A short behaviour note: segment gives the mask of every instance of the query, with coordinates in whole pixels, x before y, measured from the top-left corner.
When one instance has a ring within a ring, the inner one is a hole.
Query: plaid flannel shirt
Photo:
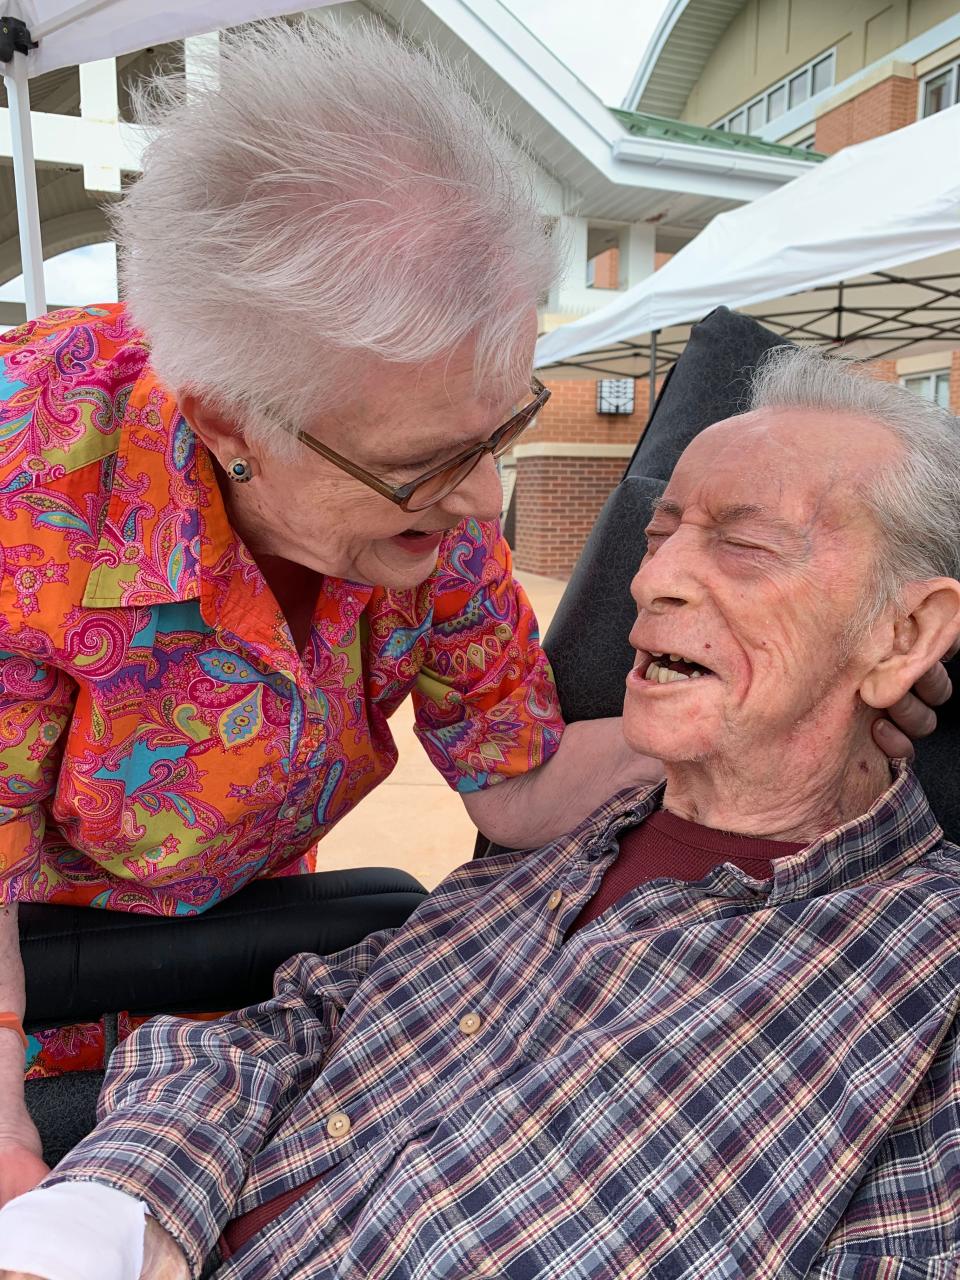
[[[692,1280],[953,1280],[960,1275],[960,850],[945,842],[914,776],[904,766],[870,812],[774,864],[773,878],[761,882],[726,864],[695,884],[660,879],[641,885],[565,942],[564,936],[616,853],[617,834],[659,805],[659,789],[604,805],[579,831],[534,853],[467,863],[446,880],[399,931],[379,934],[331,958],[297,955],[278,972],[275,999],[209,1024],[158,1017],[119,1048],[111,1064],[100,1127],[60,1164],[52,1180],[95,1179],[141,1197],[186,1251],[196,1274],[227,1221],[316,1176],[319,1181],[217,1270],[218,1280],[394,1280],[688,1278]]]

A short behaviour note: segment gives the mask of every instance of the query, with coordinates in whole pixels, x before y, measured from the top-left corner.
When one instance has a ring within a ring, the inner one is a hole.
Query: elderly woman
[[[534,619],[497,526],[502,494],[495,460],[533,420],[548,393],[530,378],[537,305],[555,270],[555,254],[522,162],[470,93],[436,62],[375,29],[356,27],[347,35],[309,23],[248,31],[225,46],[217,85],[185,96],[161,83],[153,105],[157,131],[143,173],[116,213],[127,304],[63,313],[23,326],[0,345],[5,385],[0,491],[3,733],[0,773],[0,1083],[0,1203],[44,1172],[21,1092],[23,999],[14,904],[62,903],[168,915],[198,914],[255,878],[299,871],[322,835],[388,775],[396,758],[387,717],[412,692],[422,745],[486,834],[522,849],[566,831],[615,790],[645,780],[656,767],[628,752],[616,720],[564,728]],[[70,1060],[98,1066],[97,1030],[54,1031],[29,1043],[31,1072],[49,1075]]]
[[[43,1174],[38,1145],[21,1100],[23,992],[15,904],[55,903],[179,916],[202,912],[254,878],[302,871],[316,842],[390,773],[397,759],[387,717],[413,692],[419,737],[433,762],[491,835],[525,848],[571,825],[637,771],[613,722],[581,727],[565,735],[536,623],[497,526],[502,496],[496,460],[531,422],[549,394],[531,378],[537,307],[557,264],[524,162],[454,74],[377,29],[354,27],[349,35],[310,23],[267,25],[226,43],[216,86],[181,99],[178,85],[160,84],[150,103],[156,129],[142,175],[116,214],[127,304],[58,313],[4,336],[0,486],[0,695],[0,903],[0,1203]],[[27,1051],[33,1076],[100,1062],[97,1029],[72,1027],[32,1038]]]
[[[960,455],[955,420],[813,352],[775,357],[757,385],[753,412],[703,431],[681,457],[648,531],[648,552],[634,580],[636,664],[627,681],[624,726],[637,751],[664,757],[667,783],[625,791],[572,833],[536,852],[469,863],[454,872],[399,930],[383,931],[335,957],[298,954],[278,972],[277,998],[207,1025],[162,1017],[126,1041],[112,1059],[99,1127],[69,1154],[46,1185],[0,1211],[0,1276],[49,1280],[180,1280],[219,1250],[224,1280],[420,1280],[424,1277],[494,1275],[501,1280],[676,1278],[703,1280],[955,1280],[960,1239],[960,849],[945,841],[915,776],[885,758],[870,737],[876,708],[894,705],[957,633],[960,617]]]

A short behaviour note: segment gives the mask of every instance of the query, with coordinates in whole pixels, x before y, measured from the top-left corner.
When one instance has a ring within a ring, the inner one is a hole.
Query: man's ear
[[[909,585],[904,594],[906,609],[894,622],[892,640],[888,653],[881,657],[863,679],[859,690],[861,698],[867,705],[879,709],[891,707],[907,694],[919,678],[939,662],[955,642],[960,631],[960,582],[946,577]]]
[[[225,469],[231,461],[239,456],[250,456],[251,449],[236,421],[205,400],[188,390],[177,394],[178,409],[201,441]]]

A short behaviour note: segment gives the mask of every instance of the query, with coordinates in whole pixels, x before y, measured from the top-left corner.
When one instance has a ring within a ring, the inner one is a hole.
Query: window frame
[[[921,78],[918,85],[918,95],[917,116],[918,120],[929,118],[924,112],[927,86],[945,74],[950,76],[950,101],[941,110],[946,110],[960,102],[960,58],[952,62],[942,65]],[[939,111],[929,113],[929,115],[939,114]]]
[[[768,86],[760,93],[754,95],[714,122],[710,127],[747,136],[756,136],[750,132],[749,113],[758,106],[762,107],[764,119],[759,128],[761,129],[779,119],[797,107],[809,102],[819,94],[826,93],[836,85],[837,51],[835,47],[822,51],[803,65],[792,70],[784,77]],[[830,83],[816,95],[813,90],[813,68],[825,62],[830,62]],[[790,84],[802,77],[806,88],[806,96],[793,106],[790,101]],[[770,97],[782,89],[784,96],[784,108],[778,115],[770,116]],[[736,128],[733,123],[734,119],[743,114],[743,128]]]
[[[899,376],[899,383],[907,390],[932,404],[949,409],[950,393],[950,383],[951,369],[948,367],[905,373]],[[947,406],[941,405],[937,397],[937,387],[940,379],[945,379],[947,390]],[[933,395],[927,395],[915,387],[910,386],[909,383],[924,383],[933,391]]]

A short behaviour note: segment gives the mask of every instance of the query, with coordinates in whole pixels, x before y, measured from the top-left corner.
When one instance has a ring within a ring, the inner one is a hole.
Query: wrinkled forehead
[[[695,438],[680,457],[663,496],[683,508],[693,504],[706,510],[761,507],[765,513],[809,529],[819,522],[835,523],[865,511],[860,495],[864,484],[900,449],[894,437],[878,424],[843,415],[830,415],[800,410],[744,414],[710,426]]]

